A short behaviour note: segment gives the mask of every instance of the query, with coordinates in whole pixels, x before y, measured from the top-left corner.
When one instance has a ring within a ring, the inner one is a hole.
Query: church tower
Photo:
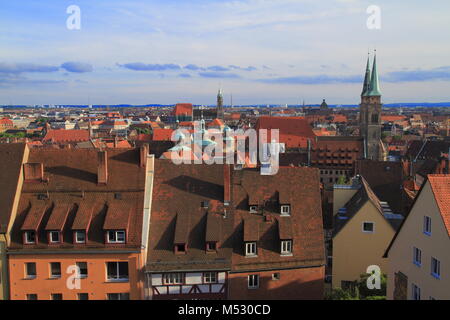
[[[376,54],[373,61],[372,71],[370,71],[370,62],[368,57],[362,93],[361,95],[360,114],[360,134],[364,139],[364,153],[366,159],[379,160],[383,160],[383,151],[381,137],[381,113],[382,111],[381,96],[378,73],[376,61]]]
[[[224,118],[223,101],[224,101],[223,94],[221,89],[220,88],[217,97],[217,118],[223,120]]]

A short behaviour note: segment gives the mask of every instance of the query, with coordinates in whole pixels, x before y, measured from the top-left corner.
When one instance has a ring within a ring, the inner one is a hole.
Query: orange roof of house
[[[155,128],[153,131],[153,141],[171,141],[172,134],[174,130],[172,129],[163,129]]]
[[[224,122],[220,119],[217,118],[215,119],[209,123],[208,122],[208,127],[219,127],[224,126]]]
[[[344,115],[340,114],[337,114],[333,115],[333,117],[332,122],[335,123],[346,123],[347,121],[347,117]]]
[[[46,142],[51,141],[56,143],[65,142],[74,142],[89,141],[89,131],[87,130],[66,130],[62,129],[60,130],[49,130],[43,139],[43,142]]]
[[[431,174],[433,175],[428,175],[428,179],[430,183],[436,202],[438,206],[445,225],[449,236],[450,236],[450,175],[438,174]]]
[[[6,124],[13,125],[13,123],[10,119],[6,118],[2,118],[4,119],[0,119],[0,124]]]
[[[193,111],[193,107],[192,104],[188,103],[180,103],[175,105],[174,114],[176,116],[192,116]]]
[[[381,118],[382,121],[387,122],[394,122],[403,121],[407,118],[405,116],[399,115],[382,115]]]
[[[308,123],[304,117],[279,117],[261,116],[258,120],[256,126],[256,130],[264,129],[268,130],[268,139],[271,139],[270,131],[269,130],[274,129],[279,129],[279,137],[280,143],[285,143],[287,148],[291,148],[306,147],[308,139],[314,140],[316,136]]]

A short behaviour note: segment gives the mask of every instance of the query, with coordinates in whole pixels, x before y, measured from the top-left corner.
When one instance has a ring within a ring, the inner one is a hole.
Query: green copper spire
[[[376,55],[375,53],[374,59],[372,73],[371,77],[370,90],[368,95],[371,96],[381,96],[381,93],[379,84],[379,80],[376,62]]]
[[[370,84],[371,76],[369,56],[368,56],[366,69],[364,81],[363,88],[363,90],[361,94],[363,96],[367,96],[370,90]]]

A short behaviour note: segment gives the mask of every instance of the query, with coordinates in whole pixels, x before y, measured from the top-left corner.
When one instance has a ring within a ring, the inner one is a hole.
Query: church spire
[[[365,75],[363,87],[363,90],[361,94],[363,96],[367,96],[370,90],[371,73],[370,68],[370,54],[369,54],[367,59],[367,63]]]
[[[378,74],[376,62],[376,50],[375,53],[373,64],[371,79],[370,87],[369,96],[381,96],[381,92],[379,83],[379,79]]]

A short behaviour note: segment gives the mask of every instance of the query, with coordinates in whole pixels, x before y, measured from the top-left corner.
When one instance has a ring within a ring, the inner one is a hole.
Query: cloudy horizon
[[[172,0],[134,1],[54,1],[48,0],[36,2],[27,1],[2,3],[0,27],[0,104],[170,104],[180,102],[189,102],[195,104],[213,104],[219,87],[225,92],[225,104],[230,104],[231,93],[235,105],[257,104],[318,104],[325,98],[330,104],[358,104],[368,51],[377,50],[377,59],[384,102],[439,102],[450,101],[450,47],[448,43],[450,24],[446,14],[450,8],[450,3],[443,0],[431,1],[442,10],[418,0],[409,1],[407,5],[381,0],[376,3],[363,0],[330,0],[322,1],[304,0],[202,0],[180,1]],[[365,24],[369,16],[365,10],[371,5],[378,5],[381,10],[381,30],[369,30]],[[81,30],[68,30],[66,8],[76,4],[81,10]]]

